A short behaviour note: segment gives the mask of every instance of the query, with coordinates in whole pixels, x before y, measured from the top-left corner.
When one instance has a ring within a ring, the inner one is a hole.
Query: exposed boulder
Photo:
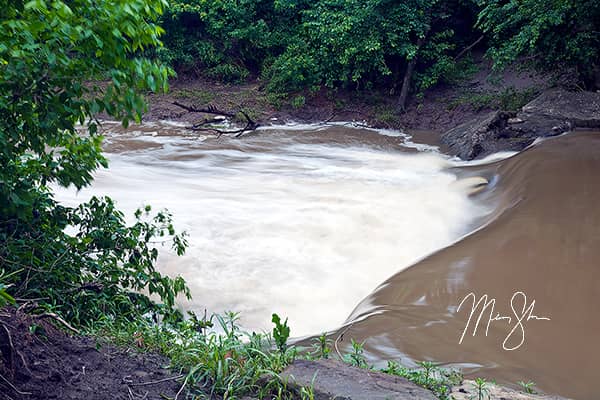
[[[436,398],[431,392],[414,384],[403,378],[378,372],[353,367],[339,361],[327,360],[310,361],[306,360],[296,360],[281,374],[282,378],[288,382],[288,388],[312,387],[315,400],[327,400],[331,399],[342,400],[435,400]]]
[[[508,121],[511,116],[503,112],[495,111],[475,118],[448,131],[442,136],[442,142],[447,145],[451,153],[457,155],[463,159],[469,160],[487,155],[501,150],[514,148],[519,149],[530,143],[530,138],[514,138],[510,141],[506,139],[501,140],[508,125]]]
[[[442,140],[449,148],[451,152],[464,159],[469,160],[485,156],[498,151],[507,150],[521,150],[529,145],[537,138],[557,135],[571,130],[576,127],[589,128],[600,128],[600,93],[588,92],[570,92],[560,89],[556,89],[545,92],[523,107],[521,111],[516,114],[498,111],[481,116],[450,130],[442,135]]]

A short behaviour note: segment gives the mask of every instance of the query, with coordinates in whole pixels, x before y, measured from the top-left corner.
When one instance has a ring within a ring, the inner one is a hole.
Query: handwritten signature
[[[532,320],[550,320],[550,318],[534,315],[535,299],[528,305],[526,293],[520,291],[516,291],[509,302],[514,316],[502,315],[495,311],[496,299],[490,298],[486,293],[478,299],[474,292],[467,294],[460,303],[456,311],[458,313],[462,307],[468,300],[472,300],[469,316],[465,327],[458,343],[461,344],[475,316],[477,317],[472,330],[472,336],[475,336],[480,324],[483,320],[486,325],[485,330],[485,336],[487,337],[490,325],[494,321],[503,321],[509,324],[512,328],[504,340],[502,344],[503,349],[509,351],[515,350],[521,347],[525,341],[525,322]]]

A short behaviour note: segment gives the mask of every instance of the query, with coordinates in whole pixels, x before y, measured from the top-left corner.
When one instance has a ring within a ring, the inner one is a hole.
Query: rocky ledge
[[[435,400],[433,393],[401,377],[386,374],[372,370],[360,369],[338,361],[330,360],[319,360],[315,361],[301,360],[296,360],[281,374],[281,378],[287,382],[287,387],[300,392],[302,387],[309,387],[313,389],[314,399],[323,400]],[[485,391],[485,398],[504,400],[568,400],[562,397],[520,392],[516,390],[490,383],[487,383]],[[469,400],[477,397],[474,381],[465,380],[458,386],[451,388],[451,398],[458,400]]]
[[[519,151],[530,145],[537,138],[557,135],[577,128],[600,128],[600,93],[588,92],[571,92],[561,89],[554,89],[545,92],[523,107],[521,111],[515,114],[502,111],[495,111],[476,118],[444,133],[441,141],[448,146],[451,152],[463,159],[470,160],[483,157],[492,153],[505,150],[514,151]]]

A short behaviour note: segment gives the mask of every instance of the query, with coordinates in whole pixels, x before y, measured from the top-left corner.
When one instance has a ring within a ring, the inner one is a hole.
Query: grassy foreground
[[[273,315],[274,329],[269,333],[244,332],[238,325],[239,314],[228,313],[224,316],[214,315],[208,319],[199,319],[193,313],[187,320],[176,325],[157,324],[151,321],[140,320],[132,322],[113,322],[106,320],[92,324],[87,332],[97,338],[99,345],[107,343],[136,348],[143,352],[157,352],[170,358],[172,371],[181,373],[180,398],[219,398],[230,399],[251,396],[263,399],[314,399],[312,387],[294,388],[278,375],[285,367],[296,359],[340,358],[351,365],[372,370],[363,355],[362,343],[352,342],[352,352],[338,355],[332,351],[332,341],[325,335],[315,339],[311,347],[296,347],[287,343],[290,332],[285,319],[283,323],[277,315]],[[451,387],[461,383],[463,378],[459,371],[440,368],[432,362],[419,362],[420,368],[412,369],[403,367],[391,360],[386,367],[379,371],[403,377],[430,390],[440,399],[449,399]]]

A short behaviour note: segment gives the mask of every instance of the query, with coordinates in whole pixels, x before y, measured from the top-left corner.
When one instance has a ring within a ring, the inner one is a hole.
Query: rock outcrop
[[[570,92],[560,89],[555,89],[543,93],[531,102],[524,106],[521,111],[515,114],[499,111],[491,112],[452,129],[442,135],[442,142],[448,146],[451,152],[464,159],[469,160],[482,157],[498,151],[507,150],[519,151],[528,146],[537,138],[557,135],[571,130],[576,127],[587,128],[600,128],[600,93],[588,92]]]
[[[327,360],[310,361],[304,360],[296,360],[281,374],[282,378],[288,382],[288,387],[312,387],[315,400],[387,400],[435,400],[436,398],[431,392],[414,384],[403,378],[378,372],[352,367],[339,361]]]

